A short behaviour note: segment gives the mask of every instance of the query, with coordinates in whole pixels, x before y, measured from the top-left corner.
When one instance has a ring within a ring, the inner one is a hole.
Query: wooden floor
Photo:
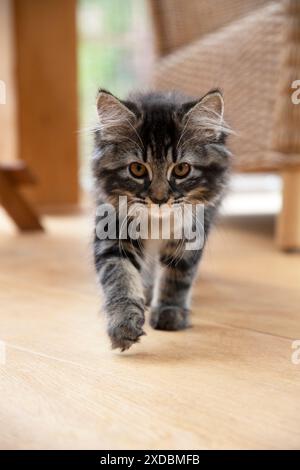
[[[226,222],[219,226],[211,238],[194,293],[193,328],[179,333],[165,333],[146,328],[148,334],[139,345],[122,354],[111,350],[104,331],[92,267],[89,243],[90,220],[83,216],[46,218],[47,234],[19,235],[3,222],[0,226],[0,339],[6,344],[6,361],[3,355],[0,367],[0,447],[4,449],[79,448],[163,449],[260,448],[300,448],[300,366],[292,363],[292,341],[300,338],[300,255],[278,253],[273,245],[270,221],[245,219]]]

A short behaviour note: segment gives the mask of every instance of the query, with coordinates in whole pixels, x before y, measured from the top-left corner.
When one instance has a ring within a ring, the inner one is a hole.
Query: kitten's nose
[[[161,205],[167,203],[169,199],[169,197],[167,196],[157,197],[153,197],[152,195],[151,200],[154,204],[156,204]]]

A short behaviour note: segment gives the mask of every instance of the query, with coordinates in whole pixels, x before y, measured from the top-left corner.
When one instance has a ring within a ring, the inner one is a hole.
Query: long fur
[[[153,204],[167,204],[171,207],[183,207],[183,204],[204,204],[203,230],[205,242],[226,188],[230,166],[230,153],[226,145],[227,136],[232,133],[223,116],[224,108],[223,98],[219,90],[213,90],[202,98],[193,100],[177,93],[151,93],[134,95],[124,102],[104,90],[100,90],[97,101],[99,122],[95,129],[95,148],[92,164],[95,186],[95,196],[97,206],[108,202],[115,207],[117,218],[117,240],[99,239],[95,230],[94,248],[95,266],[105,299],[105,309],[109,334],[113,348],[127,349],[143,336],[144,312],[147,305],[151,308],[151,325],[155,328],[166,330],[178,330],[189,326],[189,307],[191,288],[204,247],[187,251],[184,237],[180,239],[158,240],[155,254],[146,239],[122,239],[121,234],[125,222],[120,220],[118,202],[119,196],[127,196],[129,209],[126,222],[135,217],[135,208],[141,206],[145,211]],[[147,169],[142,179],[135,178],[129,169],[132,162],[139,162]],[[182,179],[177,178],[173,168],[181,162],[188,164],[191,172]],[[197,217],[193,216],[189,230],[197,226]],[[151,295],[154,288],[156,295]]]

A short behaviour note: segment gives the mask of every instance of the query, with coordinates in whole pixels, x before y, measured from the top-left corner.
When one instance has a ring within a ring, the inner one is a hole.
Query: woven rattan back
[[[214,31],[219,28],[267,3],[271,0],[166,0],[149,0],[153,16],[158,51],[162,55],[166,54],[201,37],[201,36]]]

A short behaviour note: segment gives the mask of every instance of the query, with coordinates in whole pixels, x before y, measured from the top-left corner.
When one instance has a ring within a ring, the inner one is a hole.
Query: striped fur
[[[205,207],[204,231],[207,236],[226,186],[229,170],[230,154],[225,145],[225,140],[230,131],[223,118],[223,98],[218,90],[214,90],[201,99],[192,101],[175,93],[136,95],[122,102],[105,90],[100,90],[97,101],[99,124],[95,131],[95,148],[92,164],[95,186],[96,205],[108,202],[115,206],[117,222],[117,240],[99,239],[95,230],[94,249],[95,266],[104,295],[108,329],[113,348],[127,349],[143,335],[144,312],[147,305],[151,306],[151,325],[155,328],[167,330],[178,330],[188,326],[191,288],[203,250],[184,250],[184,240],[171,240],[152,242],[148,240],[120,239],[120,216],[117,205],[119,196],[127,196],[129,209],[138,204],[146,208],[152,204],[169,205],[188,203],[192,204],[203,203]],[[129,170],[131,162],[140,162],[148,170],[143,178],[135,178]],[[184,179],[175,178],[174,167],[181,162],[187,163],[192,170]]]

